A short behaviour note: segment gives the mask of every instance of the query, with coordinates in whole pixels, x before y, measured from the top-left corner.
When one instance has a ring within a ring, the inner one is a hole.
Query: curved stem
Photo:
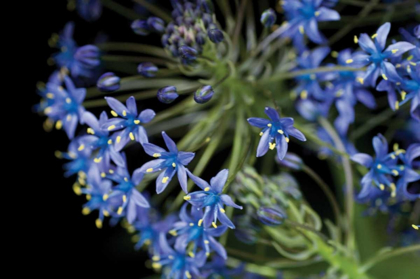
[[[155,15],[161,18],[165,21],[168,22],[172,21],[172,17],[169,14],[169,12],[165,11],[159,7],[158,7],[155,5],[150,3],[150,1],[140,0],[135,0],[133,1],[139,4],[148,10]]]
[[[354,197],[353,180],[352,171],[349,158],[350,157],[342,156],[341,160],[344,171],[345,178],[346,184],[345,201],[346,201],[345,205],[346,213],[348,219],[347,230],[347,236],[346,241],[347,245],[350,249],[354,249],[355,243],[353,227],[354,209],[354,204],[353,195]],[[325,118],[321,117],[318,119],[321,126],[325,129],[332,139],[335,145],[341,152],[346,153],[345,147],[340,137],[336,132],[333,126]]]
[[[420,251],[420,244],[416,244],[418,245],[413,245],[408,247],[398,248],[386,253],[379,254],[368,260],[360,269],[363,273],[370,269],[377,264],[381,262],[390,258],[398,256],[403,254],[417,252],[415,251]]]
[[[136,13],[132,10],[121,5],[114,1],[110,0],[101,0],[102,4],[106,7],[115,12],[131,20],[134,20],[139,18],[138,14]]]
[[[366,133],[370,131],[379,124],[387,120],[392,117],[395,113],[396,112],[388,108],[382,112],[376,115],[371,118],[361,126],[353,131],[353,132],[350,137],[350,141],[354,141]]]

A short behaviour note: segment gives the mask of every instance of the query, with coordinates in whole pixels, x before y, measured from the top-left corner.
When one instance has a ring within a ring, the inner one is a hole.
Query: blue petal
[[[391,24],[388,22],[379,27],[376,33],[377,34],[376,38],[375,38],[379,46],[379,50],[382,51],[385,47],[387,38],[390,30]]]
[[[222,224],[227,226],[228,227],[232,229],[235,229],[235,225],[232,222],[227,216],[225,213],[219,212],[217,218],[218,216],[218,219]]]
[[[178,162],[185,166],[189,164],[193,159],[195,157],[195,153],[191,152],[187,152],[179,151],[177,157]]]
[[[316,17],[319,22],[324,21],[333,21],[340,20],[340,16],[338,12],[334,10],[323,7],[321,7],[317,10],[319,13],[320,14]]]
[[[142,169],[140,168],[137,169],[133,172],[132,179],[131,179],[134,185],[139,185],[142,180],[144,176],[144,172],[140,170]]]
[[[283,160],[287,152],[288,146],[288,144],[285,139],[285,136],[281,135],[280,135],[276,137],[277,155],[279,160]]]
[[[319,66],[321,63],[330,52],[330,48],[328,47],[319,47],[315,49],[314,49],[311,54],[310,57],[311,63],[314,68]]]
[[[266,107],[265,110],[266,115],[274,122],[279,122],[280,120],[280,118],[278,113],[275,109],[268,107]]]
[[[266,154],[269,148],[270,134],[270,129],[267,129],[263,134],[259,142],[258,149],[257,147],[257,152],[256,156],[259,157],[260,157]]]
[[[216,191],[217,193],[221,193],[226,182],[228,177],[229,171],[228,169],[224,169],[220,171],[215,177],[211,178],[210,183],[212,190]]]
[[[123,167],[125,167],[125,161],[124,159],[119,152],[117,152],[113,146],[110,146],[109,149],[109,153],[112,160],[116,165]]]
[[[123,116],[123,111],[125,111],[127,112],[128,110],[121,102],[116,99],[112,97],[105,97],[105,101],[106,100],[110,108],[115,111],[118,115]]]
[[[191,180],[199,187],[204,190],[206,188],[211,186],[207,183],[207,182],[200,178],[194,175],[187,169],[186,168],[187,173]]]
[[[385,53],[389,53],[389,57],[398,57],[402,55],[404,53],[415,48],[416,46],[410,43],[406,42],[397,42],[399,43],[392,44],[387,47],[385,51]],[[391,52],[394,50],[395,53]]]
[[[138,118],[141,122],[142,123],[147,123],[151,121],[155,116],[156,115],[154,111],[150,109],[145,109],[147,110],[143,110],[139,115]]]
[[[159,233],[159,244],[160,248],[162,251],[163,255],[169,255],[174,254],[174,250],[170,247],[167,241],[165,234],[161,233],[160,235]]]
[[[374,96],[369,91],[362,89],[356,89],[354,93],[355,93],[357,100],[368,108],[371,109],[372,109],[376,108],[376,102]]]
[[[405,155],[408,166],[411,166],[412,164],[412,162],[415,158],[420,157],[420,144],[411,144],[407,149]]]
[[[209,237],[210,245],[210,246],[214,252],[215,251],[218,254],[224,259],[227,259],[227,255],[226,251],[222,245],[216,241],[213,237]]]
[[[377,51],[375,45],[371,39],[368,35],[364,33],[365,34],[361,34],[358,41],[361,48],[365,51],[370,54],[376,53]]]
[[[394,65],[389,62],[383,61],[381,65],[381,67],[382,73],[386,75],[387,79],[388,79],[393,82],[399,82],[402,80],[401,78],[398,74]]]
[[[227,230],[227,226],[222,225],[215,228],[210,228],[206,229],[206,232],[210,235],[214,237],[219,237],[223,235],[226,231]]]
[[[372,141],[373,147],[374,147],[375,153],[378,159],[384,158],[387,155],[388,151],[388,144],[385,138],[380,134],[377,135],[379,136],[375,136]]]
[[[366,167],[366,168],[370,168],[371,167],[373,163],[373,159],[370,155],[362,153],[357,153],[359,154],[352,155],[350,159],[355,162]]]
[[[131,224],[135,221],[137,214],[137,208],[136,204],[133,199],[132,201],[131,198],[129,202],[128,202],[126,214],[127,221]]]
[[[130,140],[129,134],[130,132],[127,128],[119,132],[113,135],[117,138],[120,137],[120,141],[118,142],[116,141],[114,146],[116,151],[118,152],[122,150],[127,144]]]
[[[132,96],[128,98],[126,102],[127,108],[129,113],[134,116],[137,116],[137,107],[135,99],[133,96]]]
[[[178,165],[177,170],[178,179],[181,187],[184,192],[188,194],[187,183],[187,174],[184,166],[182,165]]]
[[[354,61],[349,65],[356,67],[363,67],[368,64],[370,63],[369,58],[370,56],[364,53],[360,53],[360,52],[358,53],[353,55],[351,59]]]
[[[156,145],[149,143],[145,143],[144,142],[143,147],[145,151],[148,155],[153,156],[155,154],[159,154],[168,152],[166,150]]]
[[[139,171],[145,173],[153,173],[161,170],[163,163],[167,160],[163,159],[158,159],[150,161],[149,161],[139,168]],[[147,171],[148,170],[150,171]]]
[[[306,33],[310,40],[315,43],[320,44],[324,42],[325,40],[321,34],[318,29],[318,24],[316,19],[314,18],[310,20],[308,24],[306,24]]]
[[[163,137],[166,145],[169,151],[173,153],[178,153],[178,150],[176,145],[174,141],[163,131],[162,134]]]
[[[66,117],[65,117],[63,125],[65,131],[69,139],[73,139],[78,122],[78,118],[77,114],[70,114]]]
[[[233,201],[230,196],[229,196],[225,194],[224,194],[220,196],[220,198],[223,202],[225,205],[229,206],[239,209],[243,210],[242,209],[243,207],[238,205],[235,203]]]
[[[83,116],[82,117],[82,121],[90,127],[96,132],[102,131],[99,125],[99,123],[97,119],[92,113],[88,112],[84,112]]]
[[[291,136],[292,136],[301,141],[306,141],[306,139],[304,135],[304,134],[294,127],[290,127],[287,129],[287,133]]]
[[[203,224],[205,228],[207,228],[211,226],[213,221],[214,223],[216,220],[217,214],[216,207],[214,206],[209,206],[205,208],[205,210],[203,218]]]
[[[266,128],[270,121],[266,119],[253,117],[254,118],[248,118],[247,121],[248,121],[250,125],[260,128]]]
[[[172,179],[176,171],[174,168],[170,167],[171,168],[168,168],[159,175],[156,181],[156,190],[157,194],[159,194],[163,192],[166,188]]]
[[[140,126],[138,126],[137,131],[137,133],[135,133],[135,137],[136,141],[143,145],[144,144],[149,142],[148,138],[147,133],[144,127]]]
[[[144,197],[137,189],[133,188],[131,192],[130,200],[133,200],[138,206],[146,208],[149,208],[150,206],[148,202]]]

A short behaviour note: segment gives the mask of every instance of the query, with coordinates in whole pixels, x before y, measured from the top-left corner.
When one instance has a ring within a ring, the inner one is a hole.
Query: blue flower
[[[57,43],[57,47],[61,50],[61,52],[53,55],[53,58],[57,65],[61,68],[63,67],[68,69],[73,77],[79,77],[79,76],[88,78],[92,76],[92,71],[100,64],[99,55],[99,50],[96,46],[92,45],[86,45],[79,48],[73,39],[73,35],[74,23],[67,23]]]
[[[102,228],[103,222],[104,217],[110,216],[110,212],[116,207],[118,207],[119,202],[115,199],[103,199],[103,196],[109,193],[112,186],[112,182],[106,179],[101,179],[99,169],[93,165],[89,170],[87,174],[87,186],[80,191],[86,195],[88,202],[83,205],[82,213],[86,215],[94,210],[98,210],[99,216],[95,223],[98,228]]]
[[[101,16],[102,12],[102,5],[100,0],[77,0],[77,4],[76,5],[78,13],[82,18],[89,22],[96,21]]]
[[[178,151],[177,147],[173,140],[164,132],[162,133],[165,143],[169,151],[150,143],[143,144],[143,148],[147,154],[157,159],[144,164],[140,169],[141,172],[150,173],[161,171],[161,172],[156,181],[156,192],[159,194],[163,192],[174,176],[176,172],[182,189],[186,193],[188,193],[187,186],[187,170],[185,167],[191,162],[195,155],[193,152],[188,152]]]
[[[318,31],[318,22],[329,21],[336,21],[340,19],[340,16],[338,12],[321,5],[324,4],[322,0],[290,0],[281,2],[287,21],[284,25],[275,32],[276,33],[284,37],[288,37],[292,38],[306,34],[311,41],[318,44],[324,43],[326,41],[323,35]]]
[[[401,195],[401,197],[410,200],[415,200],[420,198],[420,193],[415,194],[408,191],[409,183],[414,182],[420,180],[420,174],[415,171],[413,165],[414,159],[420,157],[420,144],[412,144],[407,148],[406,152],[400,152],[399,157],[403,163],[403,165],[399,167],[400,176],[396,184],[398,192],[398,195]]]
[[[352,156],[350,159],[371,170],[361,179],[362,189],[357,198],[365,198],[372,190],[374,184],[382,190],[384,190],[386,186],[390,188],[392,197],[395,197],[396,193],[396,186],[393,182],[391,176],[397,176],[400,174],[397,164],[397,156],[403,151],[399,150],[388,154],[388,144],[385,138],[380,134],[376,135],[372,141],[376,156],[375,160],[369,154],[358,153]]]
[[[335,73],[321,73],[317,74],[310,74],[300,75],[295,79],[298,84],[296,88],[294,88],[293,92],[298,95],[301,99],[305,99],[309,97],[313,97],[317,100],[322,101],[326,100],[326,95],[320,85],[320,82],[331,80],[335,77]],[[305,51],[297,58],[297,62],[298,66],[295,70],[305,70],[314,69],[318,68],[326,56],[330,53],[330,49],[327,47],[319,47],[311,51]]]
[[[175,86],[167,86],[158,90],[157,95],[158,100],[163,103],[168,104],[172,103],[172,102],[180,96],[177,94],[177,90]]]
[[[380,73],[384,80],[398,81],[399,77],[393,64],[388,61],[389,59],[401,56],[404,53],[414,48],[415,46],[407,42],[400,42],[390,45],[385,49],[387,37],[391,27],[390,23],[384,23],[372,37],[374,41],[365,33],[361,34],[359,38],[355,38],[359,45],[366,53],[357,53],[350,59],[346,61],[347,64],[358,67],[368,66],[368,67],[364,76],[360,81],[361,83],[365,83],[371,86],[374,86]]]
[[[208,257],[211,250],[215,251],[218,255],[227,260],[227,253],[223,246],[214,239],[214,237],[218,237],[225,233],[227,226],[219,226],[216,228],[206,228],[202,225],[203,221],[203,211],[192,206],[191,209],[191,214],[187,214],[187,202],[181,209],[179,216],[181,221],[175,223],[173,228],[170,232],[172,235],[177,236],[175,245],[179,247],[184,247],[185,250],[189,243],[193,243],[193,247],[190,253],[191,256],[195,255],[198,248],[204,249]]]
[[[213,86],[207,85],[204,86],[196,90],[194,94],[194,101],[197,103],[202,104],[207,102],[210,101],[214,94],[214,91],[212,87]]]
[[[198,209],[205,208],[205,211],[202,220],[202,222],[205,228],[212,226],[217,229],[216,221],[218,220],[224,225],[230,228],[234,229],[235,227],[231,220],[225,215],[224,205],[240,209],[243,207],[235,204],[229,196],[225,194],[221,194],[228,177],[228,170],[224,169],[211,179],[209,184],[201,178],[195,176],[187,170],[189,176],[194,182],[198,186],[204,191],[193,192],[183,198]]]
[[[277,19],[277,16],[274,10],[270,8],[266,10],[262,13],[260,20],[263,25],[267,28],[273,26]]]
[[[406,41],[416,46],[415,48],[409,51],[410,55],[409,61],[414,61],[410,63],[413,63],[420,62],[420,38],[418,35],[418,33],[420,29],[420,25],[416,25],[418,26],[413,30],[415,36],[413,36],[406,30],[402,28],[399,29],[400,34],[401,34]],[[416,29],[417,31],[417,37],[416,34]]]
[[[121,154],[116,151],[113,144],[115,137],[111,137],[108,130],[105,130],[101,128],[108,120],[106,112],[101,113],[99,121],[93,114],[89,112],[85,112],[82,119],[84,123],[90,127],[86,130],[89,135],[82,136],[79,141],[80,143],[78,150],[82,150],[85,148],[89,148],[96,153],[94,161],[95,163],[99,163],[103,172],[107,172],[110,168],[110,159],[116,164],[120,166],[125,166],[125,161]]]
[[[84,108],[82,104],[86,94],[86,88],[76,88],[70,78],[66,76],[64,79],[66,89],[55,84],[47,84],[46,89],[49,92],[45,95],[49,98],[54,100],[52,104],[44,109],[45,115],[57,121],[56,125],[57,129],[63,127],[68,136],[71,140],[74,136],[77,125],[84,112]]]
[[[79,150],[80,145],[79,138],[74,138],[70,143],[68,147],[68,151],[66,153],[56,152],[56,156],[59,158],[63,158],[71,161],[63,165],[63,167],[66,171],[64,175],[68,177],[74,174],[79,173],[79,174],[83,173],[82,177],[84,177],[90,168],[92,163],[91,158],[91,150],[85,149]],[[85,185],[84,179],[78,184]]]
[[[126,208],[126,217],[129,223],[133,223],[137,216],[138,211],[136,209],[138,206],[147,208],[149,207],[149,203],[145,197],[135,188],[143,179],[143,173],[138,169],[136,169],[131,177],[127,169],[127,168],[118,166],[111,174],[107,174],[106,177],[118,184],[112,189],[112,193],[103,195],[103,199],[106,200],[109,198],[114,198],[119,197],[122,201],[122,203],[118,209],[117,214],[121,216],[123,212]]]
[[[146,131],[140,124],[148,123],[154,118],[155,112],[150,109],[143,110],[140,114],[137,115],[137,109],[136,102],[134,97],[129,97],[126,102],[126,106],[114,98],[110,97],[105,97],[108,104],[112,109],[111,113],[115,118],[110,119],[100,128],[112,131],[122,130],[116,134],[115,147],[116,151],[120,151],[130,140],[139,142],[142,144],[149,142]]]
[[[107,72],[100,76],[97,82],[97,87],[100,91],[107,92],[112,92],[118,90],[120,87],[120,78],[113,73],[111,72]]]
[[[174,249],[170,247],[165,236],[166,235],[161,234],[159,238],[160,248],[162,254],[158,257],[154,257],[155,260],[152,266],[157,269],[163,267],[164,269],[163,273],[166,274],[167,279],[168,278],[185,279],[198,278],[201,276],[199,270],[204,264],[206,260],[206,256],[204,251],[201,251],[192,257],[188,256],[184,248],[179,246],[175,245]]]
[[[139,74],[145,77],[155,77],[155,76],[158,71],[158,67],[152,63],[148,62],[145,62],[138,65],[137,70]]]
[[[285,156],[288,148],[289,136],[292,136],[296,138],[301,141],[306,141],[305,137],[300,131],[293,127],[294,122],[293,118],[280,118],[278,112],[272,108],[266,107],[265,112],[270,119],[271,120],[260,118],[249,118],[248,121],[251,125],[263,129],[260,133],[261,138],[257,150],[257,158],[265,155],[269,148],[272,150],[277,147],[277,154],[279,159],[282,160]],[[273,140],[276,143],[272,143]]]
[[[229,269],[226,264],[226,259],[225,259],[220,256],[216,255],[212,257],[212,261],[208,263],[207,263],[203,266],[202,271],[203,278],[211,279],[215,279],[220,278],[229,279],[236,278],[244,273],[245,269],[245,264],[241,264],[235,268],[233,269]]]

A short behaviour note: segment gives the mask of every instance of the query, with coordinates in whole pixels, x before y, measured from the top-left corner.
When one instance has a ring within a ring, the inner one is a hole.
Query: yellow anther
[[[377,34],[375,34],[377,33],[373,34],[371,38],[373,39],[377,37]]]
[[[79,146],[78,151],[82,151],[85,147],[85,145],[83,144]]]
[[[413,59],[413,55],[411,55],[406,59],[409,61],[411,61]]]
[[[59,130],[62,128],[62,122],[63,121],[59,120],[55,123],[55,127],[58,131]]]
[[[119,215],[121,215],[123,211],[123,207],[119,207],[117,213]]]
[[[128,115],[127,114],[125,110],[124,109],[122,113],[124,117]]]
[[[305,90],[303,90],[300,94],[301,99],[306,99],[308,96],[308,92]]]
[[[261,132],[260,131],[259,136],[262,136],[263,134],[263,132]]]
[[[191,279],[192,277],[189,271],[186,271],[185,274],[188,279]]]
[[[127,196],[125,195],[122,196],[123,203],[126,203],[127,201]]]
[[[399,68],[403,65],[399,64],[396,64],[395,67],[397,68]]]
[[[267,124],[268,127],[272,127],[272,124],[270,123]]]
[[[401,166],[399,167],[402,172],[405,168],[404,166],[403,166]]]
[[[111,112],[112,116],[117,117],[118,115],[115,111],[111,110]]]
[[[195,257],[195,254],[191,251],[190,250],[189,255],[192,259],[193,258]]]
[[[151,240],[150,239],[146,239],[148,240],[144,241],[144,243],[147,247],[148,246],[151,244]]]
[[[88,195],[87,193],[86,198],[88,201],[91,200],[92,197],[89,193]]]
[[[173,259],[175,258],[171,255],[169,255],[168,258],[172,260]]]
[[[78,183],[83,186],[84,184],[85,186],[85,180],[79,177],[78,179]]]
[[[318,12],[317,10],[315,13],[315,16],[319,16],[320,14],[319,10]]]
[[[345,63],[350,64],[354,62],[353,59],[349,59],[345,61],[347,62]]]
[[[378,169],[381,169],[383,167],[381,166],[383,165],[379,164],[377,166]]]
[[[109,172],[111,174],[115,173],[114,172],[114,170],[110,169]]]
[[[189,200],[192,198],[189,196],[184,196],[184,200],[188,201]]]
[[[209,244],[209,241],[207,240],[204,241],[205,244]]]
[[[215,222],[212,222],[212,226],[215,228],[217,228],[217,226]]]
[[[163,177],[162,182],[163,183],[167,183],[167,182],[169,179],[169,177]]]
[[[393,154],[392,154],[389,156],[393,159],[396,159],[396,156]]]
[[[388,80],[387,76],[384,74],[382,74],[382,76],[384,80]]]
[[[127,182],[128,182],[128,178],[126,177],[124,177],[124,181]]]
[[[77,155],[76,154],[72,152],[68,152],[68,154],[72,159],[76,159],[77,157]]]
[[[284,134],[284,131],[280,129],[279,131],[278,129],[278,133],[283,134]]]
[[[382,189],[382,192],[385,188],[384,184],[380,184],[379,187],[381,191]]]
[[[220,212],[225,213],[225,210],[222,208],[220,208]]]
[[[110,145],[113,143],[112,139],[109,139],[107,143]]]
[[[114,125],[112,125],[108,127],[108,129],[109,131],[116,128],[116,126]]]
[[[117,136],[116,141],[118,143],[120,143],[121,139],[121,136]]]
[[[194,226],[194,223],[189,223],[189,226]]]
[[[135,121],[134,119],[134,123],[138,125],[138,123],[139,125],[141,121],[136,119]]]
[[[88,215],[91,211],[88,207],[84,207],[82,210],[82,214],[84,215]]]
[[[390,184],[391,192],[391,197],[395,197],[396,195],[396,185],[393,183]]]
[[[81,195],[82,193],[80,186],[76,183],[74,183],[72,188],[76,195]]]
[[[55,156],[56,157],[60,159],[62,158],[62,152],[61,152],[57,150],[57,152],[56,150],[54,154]]]
[[[153,261],[159,261],[160,259],[161,258],[157,255],[154,255],[152,258]]]
[[[394,176],[398,176],[399,174],[400,173],[396,170],[392,170],[392,174],[393,172]]]
[[[398,49],[394,49],[390,51],[394,54],[399,51],[398,50]]]
[[[161,154],[159,153],[155,153],[154,152],[153,157],[157,158],[161,156]]]
[[[290,139],[287,137],[285,137],[286,142],[289,143]]]
[[[203,190],[205,191],[209,191],[210,189],[210,187],[207,187]]]
[[[200,219],[198,222],[198,226],[201,226],[203,222],[203,219]]]
[[[94,158],[94,162],[96,163],[100,163],[102,159],[102,157],[97,157],[99,158]]]
[[[398,110],[399,108],[399,103],[397,100],[395,103],[395,109]]]
[[[88,128],[87,131],[88,134],[93,134],[91,135],[95,134],[94,130],[92,128]]]
[[[70,104],[71,103],[71,99],[70,98],[66,98],[66,103]]]
[[[135,139],[134,135],[131,131],[129,135],[129,136],[132,141],[136,140]]]
[[[174,236],[177,236],[177,232],[174,230],[170,230],[169,233]]]
[[[157,263],[153,262],[155,263],[152,263],[152,267],[155,269],[160,269],[162,267],[161,264]]]
[[[174,167],[175,169],[176,165],[175,163],[174,163],[172,163],[172,167]]]
[[[87,177],[86,173],[83,171],[79,171],[78,174],[78,176],[84,179]]]
[[[273,149],[277,146],[276,145],[275,143],[269,143],[269,149],[271,150],[275,150]]]
[[[337,96],[335,97],[339,97],[343,95],[344,93],[344,91],[340,89],[340,90],[337,91],[335,95]]]
[[[52,93],[48,93],[47,92],[46,97],[50,99],[54,99],[54,94]]]
[[[412,223],[412,227],[416,230],[419,230],[419,227],[413,224]]]
[[[209,257],[210,255],[210,253],[208,252],[206,252],[206,256]]]
[[[356,79],[358,80],[356,81],[360,81],[358,82],[363,85],[364,83],[364,79],[360,77]]]
[[[394,143],[393,148],[394,152],[395,151],[399,150],[399,146],[398,143]]]
[[[299,32],[302,34],[304,34],[304,27],[303,26],[299,26]]]
[[[103,201],[106,201],[109,197],[109,195],[108,194],[104,194],[102,198],[103,198]]]
[[[405,91],[401,91],[401,96],[402,100],[405,100],[407,93]]]
[[[95,224],[98,229],[101,229],[102,227],[102,221],[100,219],[96,219]]]
[[[67,115],[66,119],[68,122],[71,121],[72,116],[70,115],[71,114]]]
[[[414,62],[408,62],[412,65],[415,66],[418,65]]]
[[[103,210],[103,215],[106,217],[110,216],[109,212],[107,210]]]
[[[355,34],[354,39],[354,43],[357,44],[358,42],[358,38]]]
[[[332,50],[331,55],[333,58],[337,58],[338,56],[338,52],[337,51],[333,51]]]

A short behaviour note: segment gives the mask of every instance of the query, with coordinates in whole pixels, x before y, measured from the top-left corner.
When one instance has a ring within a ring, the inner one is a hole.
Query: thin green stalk
[[[409,1],[390,3],[382,3],[384,4],[379,3],[372,9],[383,9],[396,8],[402,6],[409,5],[413,5],[415,4],[415,0],[407,0]],[[365,1],[355,0],[340,0],[340,3],[351,5],[359,7],[366,7],[366,3]]]
[[[367,261],[360,269],[361,272],[365,272],[372,268],[374,266],[381,262],[386,260],[403,254],[412,253],[419,251],[420,251],[420,244],[416,244],[418,245],[414,245],[406,247],[397,248],[388,252],[381,253],[376,255],[372,258],[368,260]]]
[[[353,250],[355,247],[355,238],[353,229],[354,213],[354,199],[353,178],[351,166],[350,161],[348,156],[342,156],[341,161],[344,171],[346,184],[345,201],[345,206],[347,218],[348,223],[347,226],[346,242],[348,247]],[[326,131],[332,139],[335,145],[341,152],[345,153],[346,151],[345,147],[340,137],[335,130],[333,126],[329,123],[327,119],[320,117],[318,120],[320,124]]]
[[[171,17],[169,12],[165,11],[159,7],[147,1],[143,0],[134,0],[132,1],[136,2],[148,10],[155,15],[159,17],[165,21],[168,22],[172,21],[172,17]]]
[[[385,109],[385,110],[378,114],[372,117],[362,125],[358,128],[353,131],[349,139],[353,142],[360,137],[366,133],[370,131],[375,127],[384,122],[390,118],[396,113],[392,110],[388,108]]]
[[[102,4],[106,7],[115,12],[131,20],[134,20],[139,18],[138,14],[133,11],[133,10],[121,5],[114,1],[108,0],[101,0]]]
[[[146,54],[156,56],[175,61],[172,57],[169,57],[165,51],[160,47],[153,46],[149,45],[135,43],[125,42],[105,42],[107,43],[98,44],[97,47],[103,51],[119,51],[132,52]]]
[[[237,46],[239,37],[243,23],[243,21],[248,0],[242,0],[242,2],[240,6],[236,20],[236,25],[234,31],[232,42],[233,46]]]
[[[239,107],[236,116],[237,117],[236,121],[234,138],[233,145],[233,149],[231,155],[230,163],[228,168],[230,173],[230,181],[236,174],[236,170],[239,163],[241,150],[245,147],[241,144],[243,144],[243,137],[242,133],[245,128],[244,121],[245,121],[244,116],[244,112],[240,105]],[[224,190],[226,190],[229,184],[227,182],[225,186],[224,185]]]
[[[324,192],[328,199],[333,210],[336,222],[337,227],[338,227],[340,232],[342,231],[340,230],[341,224],[340,217],[341,215],[340,208],[334,196],[334,195],[328,186],[311,168],[306,165],[302,165],[302,171],[304,172],[314,180],[322,190]]]
[[[172,61],[168,59],[163,59],[145,56],[144,57],[136,56],[115,55],[103,55],[100,59],[106,62],[108,61],[115,62],[128,62],[133,63],[150,62],[159,65],[167,66],[165,65],[171,64]]]

